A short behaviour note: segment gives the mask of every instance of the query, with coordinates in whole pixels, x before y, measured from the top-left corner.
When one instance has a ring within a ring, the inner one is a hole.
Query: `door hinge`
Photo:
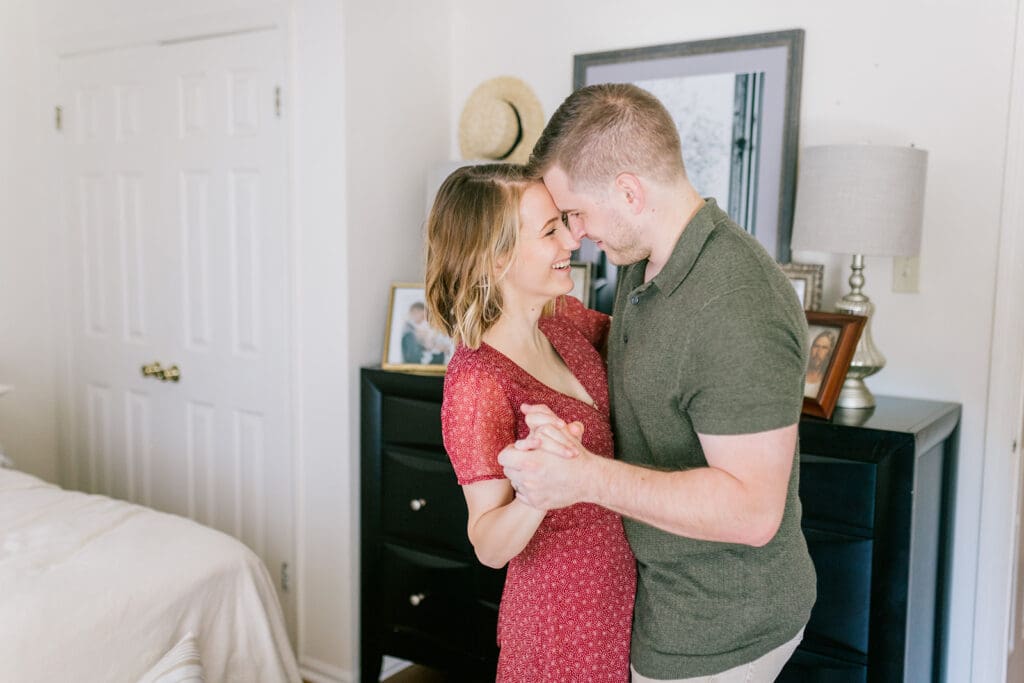
[[[280,576],[280,586],[282,592],[289,592],[290,588],[290,579],[288,562],[282,562]]]
[[[281,118],[282,100],[281,86],[275,86],[275,114],[277,118]]]
[[[63,123],[63,112],[61,106],[57,105],[55,108],[55,127],[57,131],[62,131]]]

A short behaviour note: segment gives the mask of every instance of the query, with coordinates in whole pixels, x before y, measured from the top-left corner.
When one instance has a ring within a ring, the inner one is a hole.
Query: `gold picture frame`
[[[425,303],[425,292],[423,283],[395,282],[391,286],[381,367],[386,370],[432,374],[444,374],[454,349],[452,340],[429,325]]]
[[[579,299],[585,307],[590,307],[591,291],[591,276],[593,263],[587,262],[578,262],[574,261],[570,263],[570,272],[573,283],[573,289],[569,294]]]

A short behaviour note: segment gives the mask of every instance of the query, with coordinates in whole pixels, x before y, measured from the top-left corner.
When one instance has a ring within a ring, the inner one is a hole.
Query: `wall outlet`
[[[911,257],[900,257],[898,256],[893,258],[893,268],[892,291],[898,293],[919,293],[919,257],[915,256]]]

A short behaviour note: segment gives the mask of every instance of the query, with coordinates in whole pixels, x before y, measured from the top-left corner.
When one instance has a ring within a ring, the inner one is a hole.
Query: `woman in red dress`
[[[629,646],[635,586],[635,564],[618,514],[588,503],[550,511],[535,509],[517,497],[496,458],[504,447],[530,434],[520,407],[524,404],[545,403],[579,435],[586,449],[613,458],[606,373],[602,353],[611,320],[571,297],[570,255],[580,245],[570,234],[543,184],[527,177],[522,167],[506,164],[461,167],[448,178],[438,192],[428,224],[427,303],[432,321],[459,345],[448,366],[442,411],[443,440],[468,503],[468,535],[481,562],[494,568],[509,565],[498,620],[498,681],[519,683],[612,681],[622,683],[629,681]]]

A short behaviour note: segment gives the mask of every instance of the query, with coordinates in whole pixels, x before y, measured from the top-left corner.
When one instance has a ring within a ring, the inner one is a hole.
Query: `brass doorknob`
[[[157,378],[162,379],[163,369],[158,361],[150,364],[144,365],[141,368],[142,375],[146,377],[156,376]]]
[[[180,381],[181,372],[177,365],[173,365],[170,367],[162,370],[160,377],[162,381],[171,381],[176,382]]]

